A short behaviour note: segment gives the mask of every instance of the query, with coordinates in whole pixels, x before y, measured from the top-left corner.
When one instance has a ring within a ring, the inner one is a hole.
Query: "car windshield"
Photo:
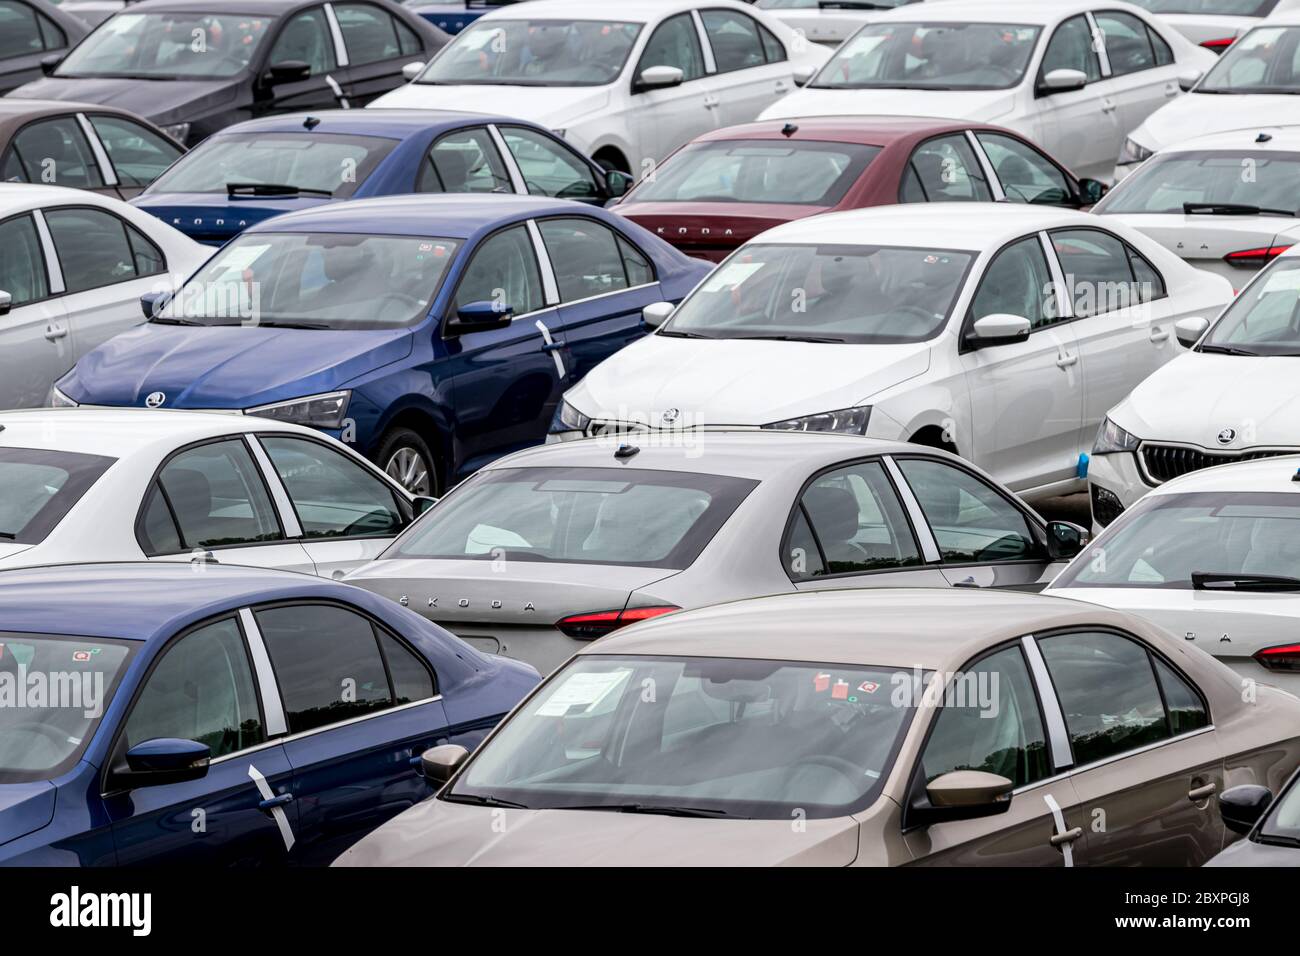
[[[1170,153],[1155,156],[1116,186],[1092,211],[1099,213],[1127,213],[1196,214],[1198,205],[1205,214],[1226,213],[1237,207],[1243,214],[1296,215],[1300,207],[1300,197],[1296,196],[1295,184],[1300,178],[1300,153],[1245,151],[1206,151]]]
[[[1052,583],[1052,587],[1132,588],[1190,590],[1194,585],[1192,574],[1240,576],[1245,583],[1250,575],[1300,579],[1300,495],[1284,493],[1195,492],[1148,497],[1123,516],[1097,547],[1085,551]],[[1285,474],[1288,465],[1279,462],[1280,473]]]
[[[496,19],[476,22],[454,37],[415,82],[425,84],[487,84],[566,87],[606,85],[613,82],[622,71],[642,26],[636,23],[596,20],[559,20]]]
[[[580,656],[561,669],[481,748],[447,797],[486,803],[489,797],[533,808],[624,809],[738,818],[789,819],[796,807],[812,818],[843,816],[872,804],[887,776],[914,708],[891,699],[900,681],[912,682],[912,672],[866,665],[823,664],[722,658],[628,657]]]
[[[808,86],[819,88],[887,88],[937,90],[986,90],[1014,88],[1022,81],[1042,28],[1038,26],[1009,23],[917,23],[882,23],[865,26],[841,46]]]
[[[94,455],[39,449],[0,447],[0,538],[0,546],[6,542],[38,545],[117,459]]]
[[[133,651],[132,643],[92,638],[38,635],[0,631],[0,698],[6,705],[0,707],[0,784],[52,779],[72,767],[93,735]]]
[[[153,184],[148,193],[199,193],[230,194],[234,199],[265,196],[269,191],[255,186],[272,187],[280,194],[306,193],[348,198],[397,144],[396,140],[378,137],[305,133],[226,134],[213,137],[179,160]]]
[[[223,248],[189,280],[152,321],[163,323],[207,325],[237,325],[345,330],[399,328],[422,320],[460,244],[454,239],[336,233],[246,233]]]
[[[141,13],[123,12],[106,21],[68,54],[55,71],[56,77],[159,78],[185,79],[231,78],[245,71],[268,33],[274,17],[178,12]]]
[[[380,557],[542,561],[564,563],[647,566],[680,569],[688,567],[757,483],[746,479],[693,473],[614,468],[511,468],[485,471],[452,493]]]
[[[1196,89],[1198,93],[1222,94],[1269,93],[1300,94],[1300,27],[1275,27],[1261,26],[1250,31],[1232,44],[1212,67]]]
[[[1223,16],[1264,17],[1276,6],[1278,0],[1130,0],[1137,5],[1155,14],[1183,14]]]
[[[1273,841],[1291,846],[1300,846],[1300,774],[1292,780],[1290,786],[1272,806],[1259,832],[1259,836],[1263,842]]]
[[[916,2],[918,0],[756,0],[754,6],[764,9],[815,9],[819,8],[885,10]]]
[[[931,338],[944,327],[975,253],[911,247],[872,246],[752,244],[741,248],[716,269],[680,306],[659,334],[688,337],[740,339],[748,338],[883,344],[915,342]]]
[[[1235,298],[1198,347],[1198,351],[1251,355],[1300,355],[1300,257],[1287,256],[1275,260]]]
[[[657,169],[653,178],[646,178],[629,197],[630,202],[720,202],[798,204],[821,206],[835,206],[881,150],[878,146],[821,142],[789,142],[765,140],[726,140],[694,143],[679,151]]]

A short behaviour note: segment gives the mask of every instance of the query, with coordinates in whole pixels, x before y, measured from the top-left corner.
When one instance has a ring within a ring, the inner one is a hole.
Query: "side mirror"
[[[423,774],[432,783],[438,785],[446,784],[468,757],[468,749],[458,745],[446,744],[429,749],[422,754],[420,763]]]
[[[1071,522],[1058,520],[1049,522],[1046,527],[1049,557],[1054,561],[1068,560],[1074,557],[1087,547],[1090,537],[1088,530]]]
[[[660,327],[669,317],[676,307],[670,302],[657,302],[644,307],[642,311],[642,318],[645,324],[652,329]]]
[[[1178,76],[1177,81],[1180,89],[1185,92],[1190,91],[1199,81],[1203,75],[1202,71],[1194,69],[1182,72]]]
[[[1031,324],[1027,318],[1008,314],[994,313],[978,319],[973,325],[968,337],[968,344],[975,348],[1025,341],[1030,336]]]
[[[681,68],[669,66],[652,66],[642,71],[638,77],[634,88],[634,92],[642,91],[659,88],[665,88],[680,85],[685,77]]]
[[[413,501],[413,510],[414,516],[418,518],[433,508],[437,503],[438,499],[426,496],[417,496]]]
[[[1051,71],[1044,75],[1039,85],[1039,89],[1046,94],[1051,94],[1076,90],[1084,88],[1088,81],[1087,75],[1081,70],[1066,68],[1059,68]]]
[[[127,770],[116,774],[119,781],[132,788],[163,785],[201,779],[207,775],[211,757],[209,746],[192,740],[173,738],[155,738],[136,745],[126,752]]]
[[[922,825],[959,820],[983,818],[1006,812],[1010,807],[1014,782],[1004,777],[986,772],[965,770],[946,773],[931,781],[926,788],[926,804],[912,804],[908,813],[909,822],[915,822]]]
[[[308,63],[298,60],[285,60],[271,65],[269,71],[269,77],[271,85],[305,80],[311,76],[311,68]]]
[[[142,294],[140,301],[142,310],[146,319],[151,319],[163,309],[171,297],[171,293],[158,291]]]
[[[48,76],[52,76],[57,68],[64,58],[64,54],[52,54],[42,58],[39,62],[43,75]]]
[[[1193,347],[1209,327],[1209,321],[1202,317],[1187,317],[1176,321],[1175,326],[1175,335],[1180,344],[1188,348]]]
[[[635,179],[629,174],[620,170],[611,169],[605,172],[605,181],[606,189],[610,197],[615,198],[625,195],[635,183]]]
[[[513,310],[510,306],[492,301],[483,300],[469,303],[459,308],[447,328],[457,334],[508,328],[513,318]]]
[[[409,82],[415,80],[418,75],[422,72],[426,65],[424,61],[414,61],[403,66],[401,72],[404,79]]]
[[[1268,788],[1258,785],[1237,785],[1224,791],[1218,798],[1220,815],[1226,828],[1238,834],[1247,834],[1265,814],[1272,802],[1273,796]]]
[[[12,307],[12,297],[10,293],[4,291],[0,291],[0,316],[4,316],[8,314]]]
[[[1091,206],[1097,203],[1108,192],[1108,187],[1098,180],[1090,178],[1083,178],[1078,181],[1078,195],[1081,205]]]
[[[806,86],[816,74],[818,69],[816,66],[808,65],[801,65],[793,70],[792,76],[794,84],[799,87]]]

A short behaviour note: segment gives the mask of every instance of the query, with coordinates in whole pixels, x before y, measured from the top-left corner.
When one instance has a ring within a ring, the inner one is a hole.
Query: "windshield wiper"
[[[819,0],[818,5],[819,9],[858,9],[881,10],[891,10],[895,8],[888,4],[876,3],[869,0]]]
[[[1283,835],[1265,834],[1260,834],[1256,839],[1260,844],[1300,848],[1300,838],[1292,837]]]
[[[668,329],[662,329],[655,333],[662,336],[671,337],[697,339],[712,339],[717,337],[694,332]]]
[[[1296,217],[1296,211],[1290,210],[1227,202],[1184,202],[1182,211],[1187,215],[1203,214],[1214,215],[1277,215],[1291,217]]]
[[[185,326],[202,326],[206,323],[192,319],[155,315],[148,319],[149,323],[159,324]]]
[[[250,327],[260,326],[265,327],[293,329],[327,330],[332,327],[327,323],[306,321],[265,319],[250,323]]]
[[[0,539],[9,540],[16,540],[16,532],[10,532],[0,531]]]
[[[730,816],[726,811],[714,809],[680,806],[628,803],[630,804],[607,804],[576,806],[559,806],[546,809],[601,811],[642,814],[664,815],[682,817],[717,818]]]
[[[819,336],[782,334],[756,334],[730,337],[737,340],[762,340],[796,342],[829,343],[843,344],[846,340],[842,338]]]
[[[1270,575],[1246,573],[1193,571],[1191,575],[1193,590],[1214,591],[1287,592],[1300,591],[1300,578]]]
[[[531,809],[525,805],[515,802],[501,799],[489,794],[482,795],[472,794],[452,794],[441,798],[449,802],[464,803],[503,808],[522,809]]]
[[[1232,346],[1207,344],[1200,347],[1199,351],[1206,353],[1221,354],[1241,356],[1259,356],[1261,353]]]
[[[306,194],[333,197],[333,191],[303,187],[285,184],[249,183],[226,183],[228,198],[233,198],[239,195],[248,195],[268,197],[285,197]]]

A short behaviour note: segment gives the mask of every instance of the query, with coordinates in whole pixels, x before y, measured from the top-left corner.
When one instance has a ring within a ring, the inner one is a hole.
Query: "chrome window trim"
[[[1065,280],[1065,275],[1050,235],[1046,230],[1041,230],[1038,234],[1043,251],[1048,263],[1054,286],[1058,315],[1056,320],[1041,328],[1047,328],[1076,318],[1073,311],[1073,302]]]
[[[526,229],[532,241],[539,266],[543,286],[544,298],[548,306],[558,306],[561,300],[558,290],[558,285],[550,258],[538,226],[534,219],[530,219],[525,222]]]
[[[110,160],[105,146],[88,118],[84,113],[78,112],[75,117],[88,141],[106,186],[116,186],[120,184],[115,168]]]
[[[716,75],[718,71],[712,47],[699,10],[691,9],[690,14],[695,27],[702,52],[706,77]]]
[[[251,608],[245,607],[239,610],[238,616],[246,638],[256,677],[263,708],[267,737],[276,737],[287,733],[287,722],[273,667],[254,615]],[[213,762],[226,758],[222,756]],[[233,755],[247,751],[237,751]]]
[[[1094,43],[1094,51],[1098,56],[1100,68],[1102,73],[1101,79],[1113,78],[1113,74],[1105,42],[1105,35],[1097,23],[1093,11],[1085,11],[1084,15],[1087,20]]]
[[[973,130],[966,129],[964,134],[985,174],[994,201],[999,202],[1006,200],[1006,194],[991,162]]]
[[[904,506],[911,520],[922,551],[922,555],[927,564],[941,564],[941,554],[925,514],[903,474],[891,455],[884,455],[881,459],[894,483]]]
[[[61,264],[42,210],[38,208],[30,211],[37,230],[45,257],[50,296],[66,294],[66,287],[61,269]]]
[[[335,14],[332,3],[325,3],[323,8],[328,24],[335,49],[338,69],[350,66],[350,60],[338,20]]]
[[[301,539],[303,532],[294,505],[273,463],[262,445],[258,436],[253,433],[244,433],[242,437],[257,465],[261,470],[275,507],[280,513],[281,522],[286,538]]]
[[[1054,686],[1037,642],[1033,634],[1022,636],[1020,643],[1030,666],[1031,675],[1035,684],[1043,711],[1054,768],[1060,773],[1073,765],[1073,758],[1064,717]]]
[[[497,128],[496,124],[487,124],[486,128],[490,138],[496,147],[509,176],[513,190],[520,195],[529,195],[526,182],[520,168],[503,136]]]

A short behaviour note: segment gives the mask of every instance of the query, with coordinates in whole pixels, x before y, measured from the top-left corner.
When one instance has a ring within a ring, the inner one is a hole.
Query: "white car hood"
[[[29,550],[33,545],[0,541],[0,568],[6,567],[11,563],[9,559]]]
[[[1295,387],[1300,378],[1300,357],[1274,356],[1252,357],[1186,352],[1157,370],[1134,389],[1130,396],[1112,411],[1111,417],[1118,425],[1143,440],[1191,443],[1211,450],[1232,451],[1250,447],[1300,446],[1300,391]],[[1238,432],[1235,440],[1226,444],[1218,442],[1219,433],[1228,427]]]
[[[871,345],[729,340],[689,340],[651,334],[602,362],[565,396],[580,411],[596,419],[635,422],[661,428],[660,416],[667,408],[679,409],[677,427],[688,428],[721,425],[758,425],[853,406],[928,369],[930,344]]]
[[[1292,121],[1300,122],[1300,102],[1296,96],[1281,94],[1207,94],[1192,92],[1180,96],[1157,110],[1132,132],[1131,137],[1139,144],[1149,149],[1160,149],[1193,137],[1232,130],[1272,127]]]
[[[890,115],[964,119],[971,122],[990,122],[1005,116],[1015,108],[1014,90],[974,91],[941,91],[878,89],[802,89],[793,92],[766,108],[759,116],[759,120],[822,116],[857,115]]]
[[[409,83],[377,98],[366,108],[440,109],[497,114],[504,113],[532,121],[551,129],[563,129],[569,123],[607,106],[611,98],[608,87],[535,87],[468,84],[464,85],[441,85]]]

